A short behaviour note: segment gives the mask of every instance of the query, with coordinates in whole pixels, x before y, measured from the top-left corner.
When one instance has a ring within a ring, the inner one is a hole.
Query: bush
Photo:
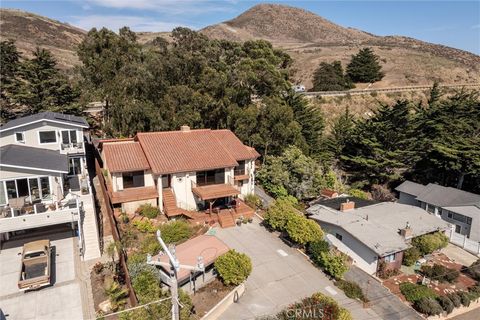
[[[348,194],[353,197],[354,197],[367,200],[369,199],[369,197],[368,193],[359,189],[350,189],[349,191],[348,189]]]
[[[452,302],[456,309],[457,308],[461,306],[461,297],[456,293],[450,293],[452,294],[448,294],[447,296]]]
[[[437,280],[441,282],[447,282],[451,283],[455,281],[458,277],[461,274],[457,270],[445,267],[445,266],[439,264],[435,264],[432,266],[422,266],[421,270],[424,275],[429,278]]]
[[[140,249],[141,253],[146,254],[154,255],[158,254],[161,249],[161,246],[157,239],[155,235],[151,234],[148,234],[143,240],[140,244]]]
[[[320,227],[318,223],[313,220],[307,219],[306,217],[295,214],[291,216],[286,225],[285,229],[288,234],[289,238],[295,242],[301,245],[305,245],[310,242],[321,240],[323,237],[323,232]]]
[[[472,299],[470,300],[475,300],[479,298],[480,298],[480,285],[476,284],[478,285],[473,286],[468,289],[470,294],[471,294]]]
[[[473,262],[470,266],[466,271],[467,274],[473,279],[477,281],[480,281],[480,259],[476,260],[478,261]]]
[[[417,237],[412,240],[412,244],[419,250],[422,255],[430,254],[435,251],[445,247],[448,245],[448,237],[442,232],[436,232],[434,233],[428,234]]]
[[[275,201],[268,209],[264,218],[265,223],[271,227],[272,229],[280,231],[284,231],[288,222],[293,216],[299,216],[290,200],[284,198],[280,198]]]
[[[307,253],[308,253],[315,264],[320,265],[320,254],[323,252],[328,252],[329,250],[329,244],[327,241],[321,240],[317,240],[319,241],[310,242],[307,247]]]
[[[341,279],[346,271],[348,271],[349,267],[347,263],[347,257],[344,253],[335,254],[328,252],[320,252],[320,263],[323,269],[330,275],[336,279]]]
[[[361,288],[357,283],[350,281],[343,280],[339,280],[335,282],[335,285],[340,288],[344,292],[347,297],[354,299],[358,299],[364,302],[368,302],[367,298],[364,294]]]
[[[414,265],[417,260],[421,257],[421,253],[419,249],[415,247],[412,247],[404,251],[403,261],[402,264],[406,266],[410,266]]]
[[[94,265],[93,270],[95,274],[99,274],[103,271],[104,267],[104,264],[102,262],[98,262]]]
[[[462,292],[458,292],[458,294],[460,298],[461,304],[466,307],[468,307],[470,304],[471,297],[470,296],[467,292],[461,291]]]
[[[252,266],[251,259],[247,255],[238,252],[232,249],[226,253],[217,258],[214,264],[215,268],[225,285],[238,285],[245,281],[250,274],[252,270]]]
[[[132,278],[132,285],[138,299],[140,303],[147,303],[154,300],[159,298],[162,294],[162,288],[161,290],[159,279],[155,273],[150,269],[145,269],[134,275],[136,276]]]
[[[161,236],[165,243],[169,244],[173,243],[176,244],[180,242],[184,241],[190,238],[193,234],[193,230],[189,223],[183,220],[174,220],[176,221],[171,221],[161,226],[160,231],[161,229]]]
[[[378,268],[377,275],[382,279],[387,279],[391,277],[399,274],[401,272],[397,269],[395,268],[387,268],[385,261],[381,261],[378,266]]]
[[[153,223],[149,220],[134,220],[132,224],[133,224],[133,226],[137,228],[140,232],[145,233],[155,233],[157,229],[157,227],[153,225]]]
[[[258,196],[254,194],[249,194],[245,196],[245,202],[246,204],[254,209],[257,209],[262,208],[262,201],[259,196]]]
[[[429,288],[423,285],[414,284],[409,282],[405,282],[400,284],[400,289],[401,293],[405,296],[406,300],[410,302],[415,302],[421,299],[422,298],[436,298],[436,295],[437,296],[435,292]]]
[[[437,298],[438,301],[443,310],[446,311],[447,314],[450,314],[453,310],[455,307],[453,303],[449,297],[447,296],[441,296]]]
[[[146,218],[152,219],[156,218],[160,213],[160,212],[159,208],[155,207],[154,207],[150,204],[143,204],[137,210],[141,216],[148,217]]]
[[[422,313],[430,316],[433,315],[437,315],[442,314],[443,310],[438,301],[431,297],[423,297],[414,302],[414,305],[415,309]]]

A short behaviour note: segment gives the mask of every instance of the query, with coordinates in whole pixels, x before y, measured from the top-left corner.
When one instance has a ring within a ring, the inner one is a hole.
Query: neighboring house
[[[254,149],[245,145],[229,130],[211,130],[207,129],[193,130],[183,125],[180,131],[138,133],[133,139],[101,140],[99,147],[103,162],[104,174],[107,178],[107,186],[111,195],[112,203],[128,213],[134,211],[141,205],[147,203],[157,206],[169,217],[183,215],[192,217],[192,211],[211,211],[217,208],[229,208],[233,205],[234,209],[245,208],[245,204],[241,201],[247,194],[254,194],[255,160],[259,155]]]
[[[88,128],[88,124],[83,118],[51,112],[44,112],[37,114],[16,119],[0,126],[0,240],[8,238],[18,232],[26,232],[23,230],[65,223],[76,222],[79,218],[79,201],[72,194],[68,195],[69,191],[79,191],[83,188],[88,194],[88,183],[85,158],[84,130]],[[48,212],[56,212],[50,216]]]
[[[414,206],[388,202],[376,203],[350,197],[340,197],[321,201],[306,210],[310,219],[317,221],[325,232],[327,240],[339,250],[350,256],[355,264],[369,274],[374,274],[378,271],[379,263],[383,261],[388,269],[399,269],[403,259],[403,251],[411,247],[410,243],[412,238],[437,231],[445,231],[449,229],[449,224],[430,215],[423,210]]]
[[[480,242],[480,195],[471,193],[450,187],[445,187],[435,184],[423,185],[409,181],[406,181],[394,189],[399,192],[399,203],[411,204],[420,207],[430,213],[454,225],[456,233],[463,235],[474,241]]]

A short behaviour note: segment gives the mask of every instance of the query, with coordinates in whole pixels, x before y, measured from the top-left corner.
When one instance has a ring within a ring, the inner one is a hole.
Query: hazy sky
[[[480,1],[371,1],[320,1],[273,1],[269,3],[279,3],[304,8],[343,26],[356,28],[378,35],[404,35],[434,43],[442,44],[480,54]],[[181,25],[196,29],[212,24],[231,19],[261,1],[226,0],[222,1],[190,0],[76,0],[64,1],[52,0],[42,1],[34,0],[24,1],[2,0],[1,6],[7,8],[17,8],[42,15],[86,29],[104,26],[116,31],[125,24],[135,31],[169,31],[176,26]]]

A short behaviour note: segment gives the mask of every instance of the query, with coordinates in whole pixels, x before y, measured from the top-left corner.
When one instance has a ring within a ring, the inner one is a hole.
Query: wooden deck
[[[200,186],[196,186],[192,188],[192,192],[196,195],[202,200],[211,200],[220,198],[225,197],[234,196],[240,194],[240,193],[236,188],[229,184],[211,184],[213,185]]]
[[[130,188],[121,191],[113,192],[111,191],[112,189],[111,185],[108,186],[108,191],[112,204],[116,204],[121,203],[141,200],[154,199],[158,198],[158,193],[155,186],[146,187]]]
[[[213,225],[218,222],[222,228],[231,227],[235,225],[235,221],[240,218],[252,218],[255,212],[255,210],[251,208],[242,201],[237,198],[237,204],[236,208],[215,210],[211,213],[208,211],[188,212],[191,214],[190,218],[192,223],[198,224],[202,224],[204,223]]]

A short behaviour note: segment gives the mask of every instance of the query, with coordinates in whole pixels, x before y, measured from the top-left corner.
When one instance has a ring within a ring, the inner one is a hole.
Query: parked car
[[[295,85],[293,88],[295,92],[299,93],[300,92],[305,92],[305,86],[303,85]]]
[[[22,291],[40,288],[51,284],[51,249],[49,240],[39,240],[24,244],[23,248],[20,274],[20,278],[18,282],[18,288]]]

